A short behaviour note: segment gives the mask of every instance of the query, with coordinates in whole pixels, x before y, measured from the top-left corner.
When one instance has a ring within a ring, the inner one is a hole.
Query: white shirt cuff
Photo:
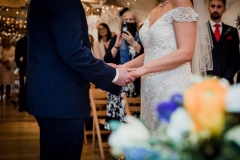
[[[117,81],[119,77],[119,72],[117,68],[116,71],[116,75],[112,82],[113,82],[113,83]]]

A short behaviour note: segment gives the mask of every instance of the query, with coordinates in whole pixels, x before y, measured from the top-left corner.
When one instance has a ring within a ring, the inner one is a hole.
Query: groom
[[[83,143],[84,119],[90,115],[90,109],[89,94],[90,82],[94,83],[102,89],[119,95],[120,87],[135,79],[129,74],[125,68],[120,68],[116,69],[111,67],[100,60],[94,58],[91,52],[91,48],[88,36],[88,29],[85,12],[80,0],[31,0],[29,6],[27,19],[28,47],[28,58],[27,75],[25,91],[25,110],[29,113],[35,116],[40,128],[40,160],[79,160],[81,156],[81,152]],[[115,90],[111,90],[113,87]]]
[[[222,15],[226,10],[226,0],[210,0],[208,9],[210,14],[211,20],[210,18],[209,25],[210,29],[214,47],[212,51],[213,65],[213,70],[207,72],[208,75],[216,76],[227,80],[232,84],[234,83],[233,79],[235,75],[238,70],[240,61],[239,54],[239,38],[238,34],[237,29],[223,23],[222,20]]]

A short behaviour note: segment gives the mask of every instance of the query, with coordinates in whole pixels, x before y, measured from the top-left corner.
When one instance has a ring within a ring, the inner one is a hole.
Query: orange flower
[[[214,135],[219,135],[221,132],[223,128],[225,107],[225,96],[227,89],[228,88],[223,85],[222,85],[220,80],[214,79],[208,79],[204,80],[200,83],[196,84],[191,87],[185,92],[184,99],[184,105],[187,110],[191,116],[193,120],[196,127],[196,131],[208,130]]]

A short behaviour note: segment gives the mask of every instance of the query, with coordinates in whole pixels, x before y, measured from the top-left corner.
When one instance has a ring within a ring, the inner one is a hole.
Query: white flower
[[[150,134],[147,129],[143,124],[142,122],[141,122],[136,118],[132,116],[126,116],[125,121],[126,119],[126,123],[122,123],[116,131],[113,131],[109,137],[108,142],[112,149],[112,153],[115,155],[119,155],[123,154],[123,149],[128,148],[130,148],[136,146],[148,146],[148,143],[147,143],[150,137]]]
[[[231,141],[235,142],[239,147],[240,145],[240,135],[239,137],[240,133],[240,125],[236,126],[229,130],[224,137],[225,140],[227,141]]]
[[[187,112],[184,108],[179,107],[173,112],[170,118],[170,123],[167,130],[167,135],[172,139],[175,141],[179,141],[183,139],[185,135],[183,135],[187,132],[189,132],[192,127],[192,121],[189,114]]]
[[[230,87],[227,92],[226,95],[226,99],[225,97],[226,103],[226,109],[228,112],[235,113],[240,113],[240,84],[238,84],[234,85],[230,86]]]
[[[203,81],[203,77],[199,75],[195,74],[191,76],[191,83],[192,81],[195,85],[195,83],[199,83]]]

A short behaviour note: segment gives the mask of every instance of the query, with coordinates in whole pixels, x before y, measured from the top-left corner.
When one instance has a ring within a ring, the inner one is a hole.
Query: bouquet
[[[154,135],[150,133],[144,125],[144,121],[131,116],[126,116],[126,123],[122,123],[114,122],[110,123],[115,129],[109,137],[109,143],[111,147],[111,152],[115,157],[119,157],[123,155],[126,160],[240,160],[240,84],[229,86],[226,81],[217,79],[207,78],[200,81],[191,86],[183,95],[179,94],[172,95],[169,100],[158,104],[156,111],[162,124],[158,131],[159,135]]]

